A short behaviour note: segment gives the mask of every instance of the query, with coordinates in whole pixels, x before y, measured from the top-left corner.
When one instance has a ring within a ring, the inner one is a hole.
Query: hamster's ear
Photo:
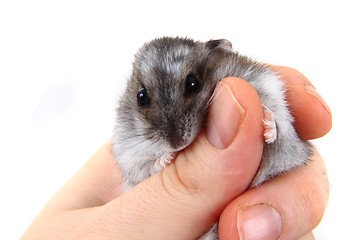
[[[205,43],[208,48],[212,50],[213,49],[223,49],[228,51],[232,51],[232,44],[229,40],[225,39],[220,39],[216,40],[211,40]]]

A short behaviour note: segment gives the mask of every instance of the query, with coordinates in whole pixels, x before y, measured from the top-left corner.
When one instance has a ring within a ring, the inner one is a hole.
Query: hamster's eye
[[[191,74],[187,76],[185,84],[185,95],[189,95],[198,91],[200,87],[200,84],[196,77],[193,75]]]
[[[150,99],[147,93],[147,90],[143,87],[142,87],[138,90],[137,95],[137,97],[138,105],[141,106],[149,105],[150,103]]]

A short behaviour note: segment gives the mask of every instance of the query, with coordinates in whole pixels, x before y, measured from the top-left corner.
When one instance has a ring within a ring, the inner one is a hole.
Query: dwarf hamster
[[[262,160],[258,173],[253,182],[251,187],[257,186],[263,182],[290,169],[303,164],[307,161],[312,152],[311,145],[298,137],[292,125],[293,119],[288,109],[284,94],[285,90],[279,76],[267,65],[256,62],[232,50],[232,44],[225,39],[202,42],[186,38],[174,37],[163,37],[151,41],[142,46],[135,56],[132,73],[127,83],[126,89],[118,104],[116,124],[113,139],[113,149],[114,155],[124,174],[124,191],[128,190],[146,178],[161,170],[167,162],[171,162],[172,154],[185,148],[192,143],[205,124],[207,114],[216,85],[224,78],[231,76],[239,77],[249,82],[257,92],[266,111],[270,112],[276,125],[271,132],[277,132],[276,136],[264,145]],[[200,239],[217,239],[216,226]]]

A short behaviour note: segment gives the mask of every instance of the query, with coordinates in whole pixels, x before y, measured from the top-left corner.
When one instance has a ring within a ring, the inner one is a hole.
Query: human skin
[[[309,163],[273,179],[254,189],[248,189],[260,163],[263,143],[263,128],[262,124],[263,112],[260,100],[255,91],[248,83],[240,79],[227,78],[217,87],[225,93],[214,100],[209,112],[209,127],[202,132],[194,143],[178,155],[176,161],[160,172],[142,182],[125,194],[121,193],[122,175],[111,152],[111,142],[106,144],[88,160],[84,166],[65,184],[43,209],[25,233],[22,239],[167,239],[194,239],[209,228],[220,216],[219,231],[221,239],[265,239],[277,239],[281,234],[281,239],[313,239],[311,232],[319,223],[326,208],[329,192],[326,170],[323,160],[316,150]],[[296,70],[285,67],[275,67],[288,87],[288,100],[295,119],[295,127],[301,138],[305,140],[321,137],[331,129],[331,113],[329,108],[307,79]],[[250,235],[246,220],[263,216],[270,216],[269,221],[277,221],[278,228],[259,236]],[[224,116],[224,111],[231,112],[232,120],[222,119],[216,116]],[[225,128],[233,131],[220,131]]]

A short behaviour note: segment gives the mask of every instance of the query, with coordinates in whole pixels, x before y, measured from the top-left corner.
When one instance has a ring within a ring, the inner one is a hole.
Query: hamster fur
[[[211,40],[207,42],[194,41],[190,39],[177,37],[163,37],[151,41],[143,46],[135,56],[132,73],[127,83],[126,89],[119,102],[115,130],[113,138],[113,149],[114,155],[124,174],[124,191],[128,190],[146,178],[161,170],[164,163],[171,161],[171,154],[183,149],[191,144],[206,123],[206,116],[217,83],[226,77],[233,76],[241,78],[249,82],[257,92],[264,106],[264,110],[272,113],[275,121],[277,136],[272,143],[264,144],[262,160],[257,174],[251,186],[255,186],[295,167],[305,164],[312,152],[310,143],[302,140],[298,137],[292,124],[293,118],[288,110],[285,98],[285,90],[279,76],[268,66],[254,61],[233,51],[230,42],[224,39],[220,40]],[[218,239],[217,232],[217,224],[199,239]]]

